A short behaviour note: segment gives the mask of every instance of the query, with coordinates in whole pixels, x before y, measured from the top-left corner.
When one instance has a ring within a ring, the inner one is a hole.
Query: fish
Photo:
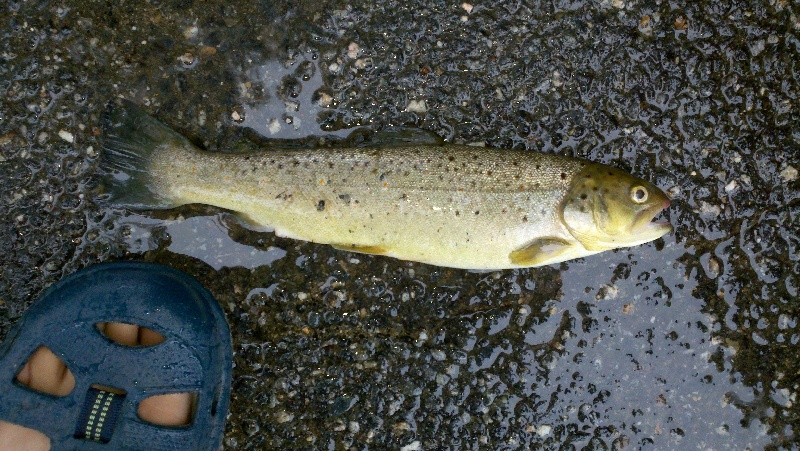
[[[381,148],[361,147],[293,149],[270,148],[239,152],[214,152],[203,150],[126,99],[111,103],[102,118],[103,140],[99,166],[104,191],[99,200],[117,207],[138,210],[169,209],[188,204],[206,204],[230,211],[257,230],[271,230],[278,236],[331,245],[340,250],[386,256],[444,267],[475,270],[496,270],[534,267],[562,262],[617,248],[639,245],[656,239],[673,230],[668,221],[656,222],[654,218],[671,204],[665,193],[653,184],[606,164],[549,153],[451,144],[433,145],[406,144]]]

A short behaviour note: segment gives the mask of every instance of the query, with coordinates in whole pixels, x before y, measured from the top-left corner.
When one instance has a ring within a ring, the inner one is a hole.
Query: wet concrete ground
[[[234,449],[797,449],[800,411],[796,405],[800,372],[798,363],[800,167],[800,15],[796,3],[780,0],[762,2],[560,1],[464,3],[231,2],[207,1],[92,2],[10,1],[0,8],[0,337],[44,288],[66,274],[97,261],[131,259],[164,262],[198,277],[217,297],[226,311],[235,343],[234,388],[225,446]],[[279,139],[283,145],[334,145],[359,126],[379,131],[398,126],[427,130],[452,141],[576,155],[613,164],[655,182],[674,197],[667,216],[676,232],[653,243],[544,268],[479,274],[347,253],[243,229],[224,212],[201,206],[166,212],[136,212],[99,208],[90,189],[99,147],[99,114],[113,96],[126,97],[211,151],[225,151],[252,140]]]

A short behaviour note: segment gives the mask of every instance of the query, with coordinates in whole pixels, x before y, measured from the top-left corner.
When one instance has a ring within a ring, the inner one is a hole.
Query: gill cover
[[[657,213],[669,205],[669,200],[661,190],[651,183],[637,178],[625,172],[615,168],[596,163],[587,163],[582,170],[572,177],[569,190],[562,203],[561,209],[562,219],[569,232],[589,251],[601,251],[621,247],[632,246],[653,240],[670,231],[672,227],[667,223],[656,223],[650,222]]]

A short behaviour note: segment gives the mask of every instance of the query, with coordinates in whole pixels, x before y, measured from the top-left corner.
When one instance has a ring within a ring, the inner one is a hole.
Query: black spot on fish
[[[487,176],[492,176],[493,172],[490,170],[489,169],[486,173]]]
[[[249,156],[245,156],[244,159],[245,161],[249,161],[251,157]]]
[[[535,168],[537,169],[535,170],[540,170],[541,168],[540,164],[536,164]]]
[[[580,195],[580,199],[584,200],[588,199],[586,198],[588,197],[586,193],[584,193]]]
[[[351,200],[351,198],[349,194],[344,194],[337,196],[343,201],[349,204]]]
[[[384,181],[385,177],[385,173],[381,173],[379,177],[380,182],[381,181]]]
[[[279,170],[283,169],[283,164],[278,164],[278,168]]]
[[[316,207],[317,211],[324,211],[325,207],[325,201],[323,200],[319,200]]]
[[[526,217],[525,215],[522,219],[523,224],[524,223],[528,221],[527,215]]]
[[[452,162],[455,160],[455,157],[451,155],[448,158],[449,161]]]
[[[480,212],[478,211],[473,212],[476,214],[474,215],[479,215]]]
[[[456,216],[460,216],[460,211],[456,210],[455,213]]]
[[[562,180],[566,180],[567,176],[567,174],[562,172],[560,175],[560,176]]]
[[[328,165],[330,169],[333,169],[334,168],[334,164],[333,162],[329,162]]]
[[[600,189],[596,186],[591,189],[596,192],[597,191]]]

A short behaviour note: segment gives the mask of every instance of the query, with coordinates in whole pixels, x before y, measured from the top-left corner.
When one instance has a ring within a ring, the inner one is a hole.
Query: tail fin
[[[176,207],[180,203],[159,192],[158,174],[151,172],[150,167],[157,150],[169,147],[188,150],[195,148],[187,139],[150,116],[132,102],[120,99],[119,102],[111,102],[104,113],[101,122],[103,130],[103,148],[100,159],[101,187],[103,194],[99,196],[100,201],[108,204],[139,209],[155,209]]]

